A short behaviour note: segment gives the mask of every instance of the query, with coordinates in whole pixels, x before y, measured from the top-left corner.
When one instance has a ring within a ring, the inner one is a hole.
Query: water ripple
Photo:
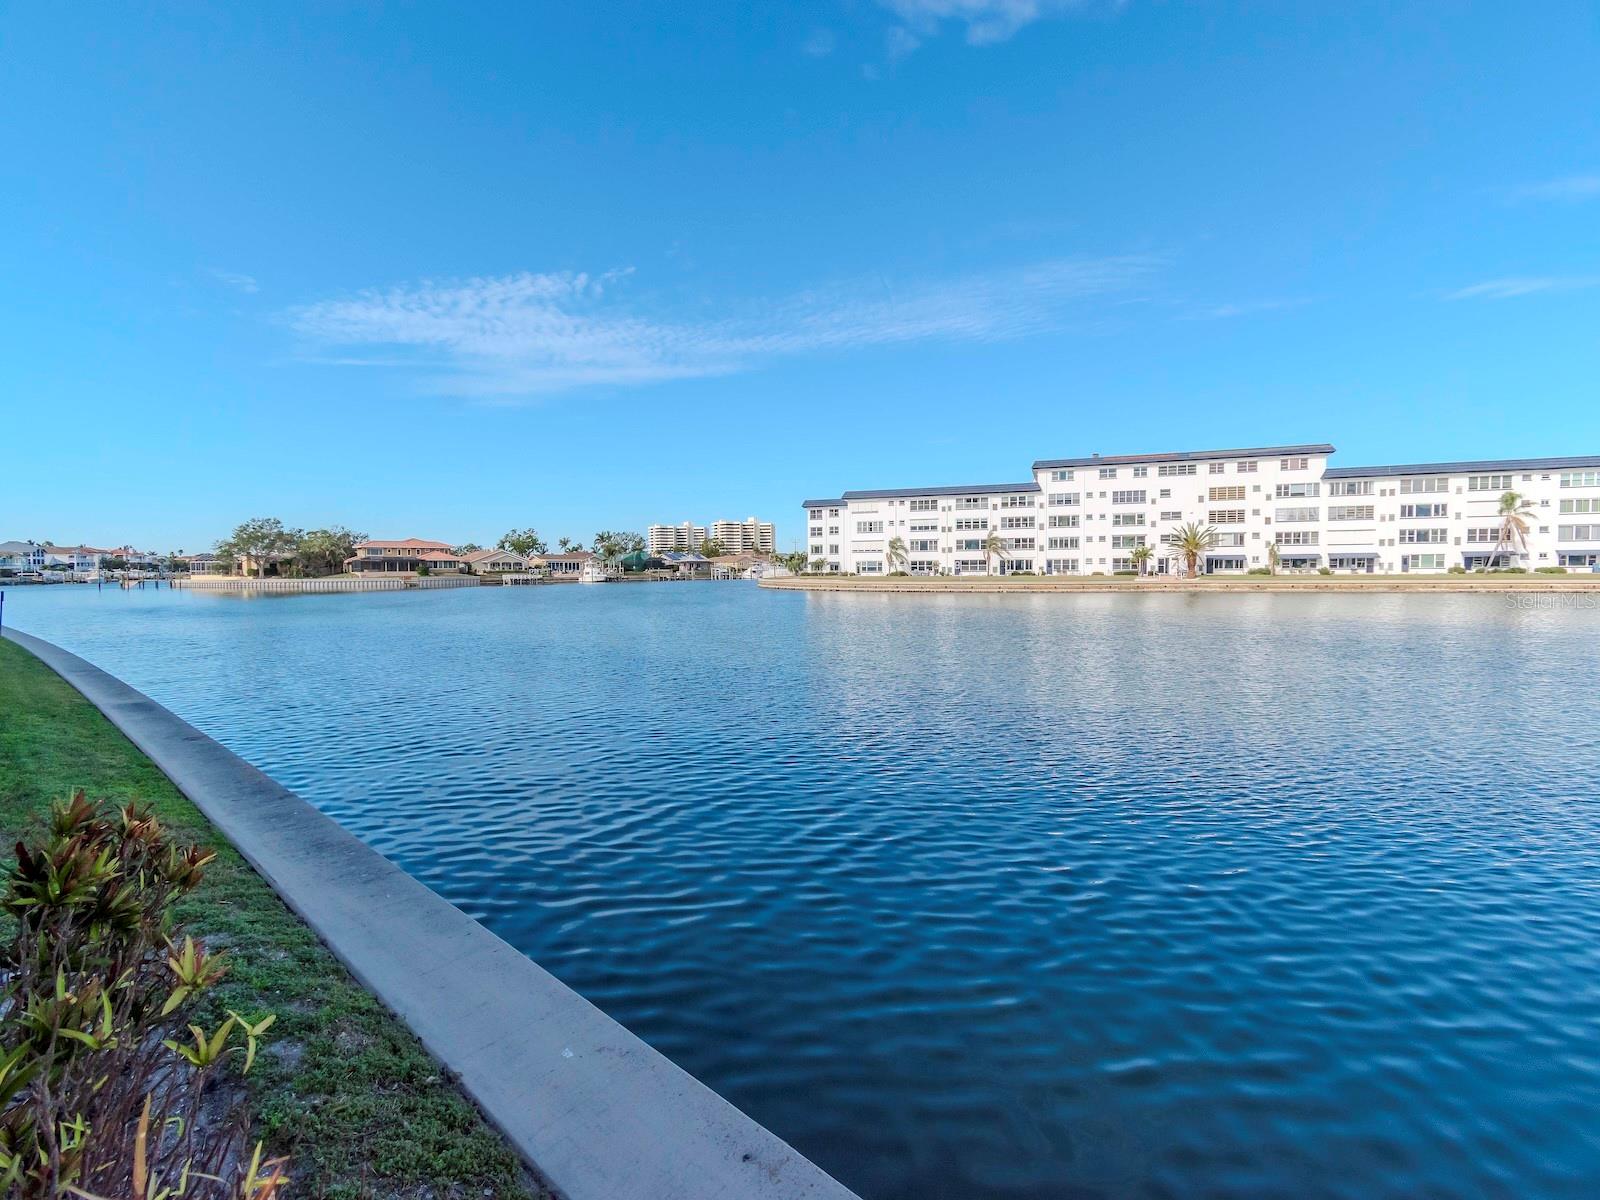
[[[17,588],[7,617],[113,670],[262,767],[595,1001],[872,1200],[1133,1196],[1588,1197],[1600,1187],[1600,953],[1594,680],[1600,657],[1592,613],[1512,609],[1488,597],[1192,596],[894,597],[780,594],[713,586],[556,588],[264,599]]]

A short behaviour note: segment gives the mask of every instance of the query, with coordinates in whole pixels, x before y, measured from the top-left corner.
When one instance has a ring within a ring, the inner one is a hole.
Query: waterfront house
[[[74,578],[83,579],[94,575],[99,570],[102,554],[99,549],[79,545],[71,547],[47,546],[42,548],[45,555],[45,569],[58,570]]]
[[[543,567],[553,579],[564,579],[577,580],[582,573],[585,564],[595,556],[590,551],[577,550],[562,553],[539,555],[530,559],[530,565],[536,568]]]
[[[753,566],[770,561],[769,556],[752,552],[732,553],[714,557],[710,560],[715,566],[742,571],[746,570]]]
[[[668,551],[661,554],[664,567],[681,576],[710,576],[713,561],[697,553],[680,551]]]
[[[11,574],[38,572],[42,570],[46,562],[45,547],[29,541],[0,541],[0,569]]]
[[[711,559],[711,574],[713,579],[759,579],[772,568],[773,564],[767,556],[755,553],[740,553],[718,556]]]
[[[108,560],[119,559],[123,565],[121,570],[132,576],[136,576],[159,573],[165,566],[165,557],[153,551],[135,549],[130,544],[109,548],[84,547],[83,549],[98,556],[96,569],[103,569]]]
[[[430,570],[461,570],[464,565],[448,543],[415,538],[399,540],[369,540],[354,546],[354,554],[344,562],[345,569],[351,573],[386,572],[414,573],[425,564]]]
[[[97,573],[106,559],[116,557],[125,559],[130,569],[154,569],[158,564],[157,556],[128,547],[105,549],[81,545],[65,546],[18,541],[0,543],[0,569],[17,573],[30,572],[50,573],[54,577],[88,578]]]
[[[526,572],[529,568],[529,559],[512,551],[500,549],[475,550],[462,556],[462,561],[471,572],[481,574],[497,574],[511,572]]]
[[[896,538],[904,548],[903,568],[914,574],[1108,574],[1135,570],[1133,555],[1141,545],[1154,551],[1148,569],[1161,575],[1180,571],[1172,530],[1188,522],[1211,528],[1216,539],[1198,564],[1204,574],[1236,574],[1267,567],[1272,546],[1284,572],[1432,573],[1490,566],[1600,571],[1600,456],[1508,459],[1363,467],[1330,467],[1333,445],[1314,444],[1037,460],[1030,482],[853,491],[804,503],[808,557],[830,571],[880,576],[901,565],[890,561]],[[1500,498],[1512,491],[1526,504],[1527,545],[1501,545]],[[998,535],[1004,554],[987,552],[990,535]]]
[[[431,572],[450,572],[467,573],[467,565],[461,556],[450,550],[439,551],[431,550],[422,553],[418,556],[419,568],[425,567]]]
[[[153,551],[139,550],[128,544],[112,548],[96,548],[95,552],[99,554],[103,560],[107,558],[121,558],[129,570],[140,571],[152,571],[158,569],[162,561],[161,556]]]
[[[281,574],[281,565],[287,562],[293,562],[297,556],[294,550],[284,550],[261,555],[240,554],[238,558],[241,573],[245,576],[255,576],[265,574]]]

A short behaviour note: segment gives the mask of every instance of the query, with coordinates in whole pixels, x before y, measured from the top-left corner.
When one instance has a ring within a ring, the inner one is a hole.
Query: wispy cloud
[[[1451,301],[1482,299],[1487,300],[1502,300],[1549,292],[1580,290],[1600,285],[1600,276],[1534,276],[1530,277],[1509,277],[1485,281],[1445,293],[1443,299]]]
[[[1201,320],[1228,319],[1300,308],[1313,303],[1310,297],[1293,297],[1234,302],[1198,307],[1186,314],[1188,318]]]
[[[818,28],[811,31],[801,44],[801,51],[808,56],[820,58],[832,54],[836,47],[836,37],[831,30],[824,28]]]
[[[1600,174],[1585,174],[1523,185],[1510,189],[1509,195],[1512,200],[1538,201],[1578,202],[1600,198]]]
[[[913,53],[921,45],[921,38],[909,28],[899,25],[888,28],[885,37],[885,52],[889,63],[895,63]]]
[[[525,274],[406,285],[311,303],[288,312],[289,323],[313,345],[340,352],[336,361],[418,371],[425,390],[450,394],[513,398],[604,385],[632,385],[736,373],[784,356],[924,342],[973,343],[1001,341],[1051,331],[1088,318],[1087,301],[1134,292],[1160,268],[1160,260],[1143,255],[1049,261],[1014,270],[892,288],[885,279],[806,292],[718,318],[686,321],[652,313],[647,306],[629,303],[616,286],[629,272]]]
[[[259,291],[258,281],[253,277],[246,274],[213,268],[205,268],[205,273],[213,279],[227,286],[246,293],[253,294]]]
[[[1088,0],[879,0],[880,5],[896,15],[910,41],[902,40],[903,53],[908,53],[922,40],[934,34],[947,23],[962,27],[966,41],[973,46],[989,45],[1007,40],[1022,28],[1043,18],[1061,15],[1087,7]]]

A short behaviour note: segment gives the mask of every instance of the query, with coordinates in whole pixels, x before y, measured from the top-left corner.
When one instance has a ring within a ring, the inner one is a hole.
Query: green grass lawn
[[[0,640],[0,845],[37,835],[50,804],[81,788],[92,798],[148,804],[177,839],[213,846],[219,853],[202,886],[185,901],[179,916],[196,936],[229,952],[233,968],[208,1001],[218,1013],[231,1008],[253,1017],[276,1012],[270,1050],[259,1059],[248,1081],[260,1130],[271,1152],[289,1155],[294,1198],[530,1197],[545,1194],[526,1174],[519,1159],[426,1053],[416,1038],[352,978],[319,941],[162,773],[78,693],[26,651]]]

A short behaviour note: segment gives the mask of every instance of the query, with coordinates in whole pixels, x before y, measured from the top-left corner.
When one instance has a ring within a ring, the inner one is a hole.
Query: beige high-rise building
[[[715,521],[710,528],[710,537],[728,554],[754,553],[771,554],[775,549],[775,528],[773,523],[760,521],[753,516],[743,521]]]
[[[697,551],[707,539],[707,527],[684,522],[677,525],[650,525],[647,532],[647,552],[655,556],[665,551]]]
[[[675,525],[650,525],[647,534],[648,553],[657,554],[671,550],[698,551],[708,539],[717,542],[726,554],[756,553],[770,554],[775,552],[775,529],[773,524],[751,517],[744,521],[718,520],[706,526],[685,522]]]

